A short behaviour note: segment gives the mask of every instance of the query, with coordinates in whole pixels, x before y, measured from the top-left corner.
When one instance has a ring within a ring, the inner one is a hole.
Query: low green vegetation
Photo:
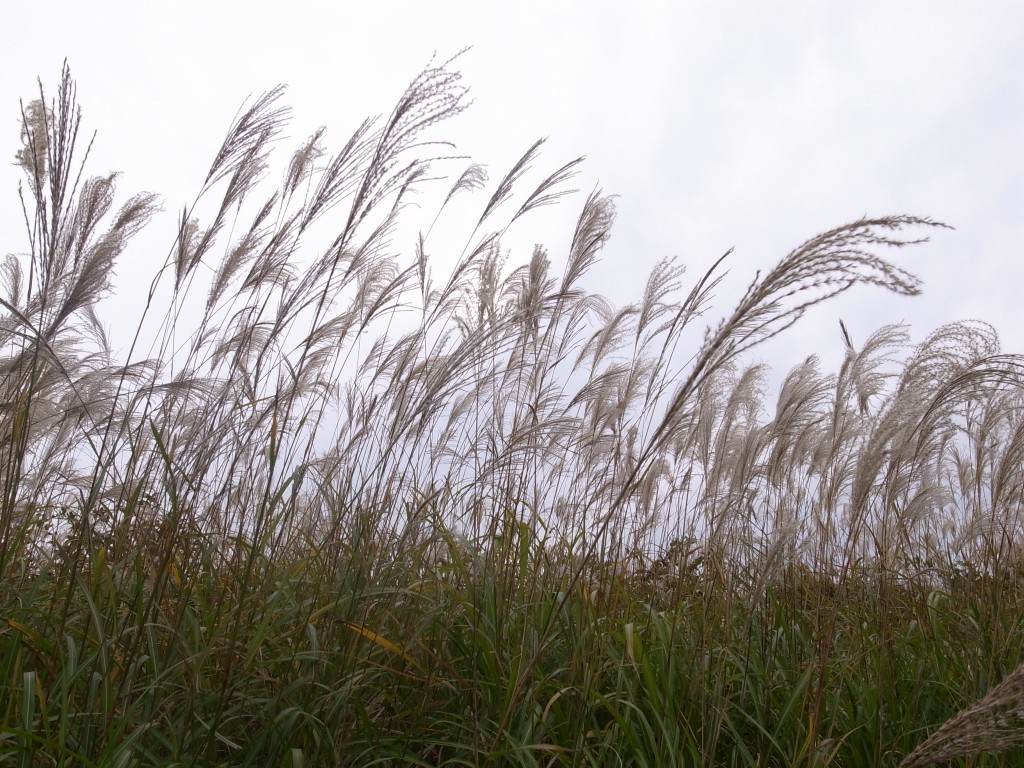
[[[913,295],[918,281],[878,254],[940,224],[907,215],[858,221],[813,237],[755,280],[731,314],[706,325],[722,261],[685,290],[675,261],[657,265],[639,302],[620,309],[582,287],[615,219],[612,200],[595,191],[584,200],[568,254],[536,248],[527,264],[509,268],[501,243],[541,205],[564,204],[578,160],[530,182],[540,142],[496,185],[475,164],[438,187],[452,151],[424,138],[466,104],[457,74],[446,64],[425,69],[386,120],[367,121],[331,156],[319,130],[278,169],[272,151],[288,118],[276,89],[240,111],[152,284],[130,349],[114,350],[96,308],[111,291],[115,261],[156,210],[156,197],[140,193],[115,208],[115,176],[87,176],[75,87],[66,69],[56,96],[26,104],[19,153],[28,247],[0,267],[0,765],[25,766],[478,766],[887,766],[1024,764],[1024,612],[1022,360],[1000,352],[994,330],[982,323],[952,323],[913,346],[906,328],[888,325],[858,346],[842,328],[846,357],[838,373],[824,374],[813,355],[787,375],[774,399],[766,398],[768,372],[743,353],[791,326],[807,307],[861,283]],[[413,193],[439,190],[440,211],[419,231]],[[456,247],[433,231],[451,218],[475,223]],[[452,270],[435,276],[432,248]]]

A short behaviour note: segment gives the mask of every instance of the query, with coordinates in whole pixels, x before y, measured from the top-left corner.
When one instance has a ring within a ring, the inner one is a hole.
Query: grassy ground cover
[[[119,255],[157,209],[154,195],[135,194],[115,209],[117,177],[83,173],[76,88],[66,70],[55,95],[27,103],[19,155],[28,245],[2,263],[0,446],[0,765],[173,765],[916,766],[951,759],[970,766],[1023,764],[1024,574],[1020,518],[1024,482],[1021,359],[1000,352],[994,330],[982,323],[951,323],[912,345],[906,328],[887,326],[859,345],[842,329],[846,358],[837,374],[824,374],[814,356],[792,370],[769,402],[764,366],[745,364],[744,352],[788,328],[810,306],[858,284],[916,294],[917,279],[879,255],[941,225],[908,215],[857,221],[813,237],[754,280],[734,310],[705,327],[722,261],[684,290],[680,265],[660,262],[638,303],[619,309],[582,285],[612,231],[613,200],[595,192],[584,199],[568,253],[551,256],[539,245],[528,262],[511,268],[500,242],[536,208],[563,200],[578,160],[537,175],[539,142],[496,185],[474,164],[445,181],[438,214],[474,222],[443,276],[433,272],[434,223],[407,230],[413,191],[434,189],[451,152],[423,138],[465,106],[464,93],[450,63],[425,69],[386,119],[366,122],[332,155],[320,130],[278,168],[272,151],[288,118],[275,90],[240,110],[152,285],[130,349],[114,351],[98,313]]]

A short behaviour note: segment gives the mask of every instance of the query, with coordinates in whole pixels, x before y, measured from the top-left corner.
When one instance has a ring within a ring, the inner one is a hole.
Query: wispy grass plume
[[[541,140],[492,185],[488,172],[436,138],[437,128],[468,106],[467,93],[451,61],[426,67],[385,117],[366,119],[334,150],[327,128],[284,148],[289,115],[281,87],[249,100],[233,121],[194,199],[175,214],[177,233],[145,291],[141,318],[110,335],[105,303],[132,238],[160,209],[154,194],[121,195],[118,174],[88,175],[75,83],[66,67],[56,93],[23,106],[18,162],[26,237],[0,265],[0,764],[27,765],[894,765],[915,764],[1019,746],[1017,726],[1003,715],[1021,661],[1024,414],[1019,357],[1003,354],[990,325],[953,321],[915,345],[909,328],[888,325],[862,341],[837,328],[845,358],[837,374],[825,373],[812,349],[770,394],[768,369],[745,354],[796,324],[808,308],[854,287],[918,294],[918,280],[887,257],[944,224],[908,215],[862,219],[815,236],[754,278],[731,312],[710,316],[728,253],[689,285],[676,259],[656,263],[637,302],[619,306],[587,287],[588,273],[611,243],[616,204],[602,191],[573,197],[580,158],[541,171]],[[538,245],[524,258],[504,245],[538,207],[577,205],[575,231],[565,254]],[[454,246],[436,223],[457,214],[469,223]]]

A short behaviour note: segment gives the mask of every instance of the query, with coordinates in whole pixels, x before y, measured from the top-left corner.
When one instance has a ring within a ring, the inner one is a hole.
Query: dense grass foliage
[[[428,134],[466,106],[458,75],[445,64],[424,70],[385,120],[366,120],[334,155],[321,128],[276,171],[272,151],[289,116],[275,89],[240,111],[151,286],[130,349],[115,351],[98,314],[118,258],[158,208],[154,195],[133,195],[115,209],[117,175],[87,177],[75,86],[66,69],[56,96],[26,104],[19,154],[28,248],[2,263],[0,455],[0,765],[554,765],[899,766],[956,758],[975,766],[1021,762],[1024,560],[1020,512],[1024,482],[1021,359],[1000,353],[994,330],[980,322],[951,324],[912,346],[906,327],[886,326],[858,347],[843,328],[845,363],[831,376],[809,355],[768,401],[765,367],[745,364],[744,352],[793,325],[808,307],[861,283],[914,295],[918,280],[878,254],[940,224],[906,215],[858,221],[811,238],[753,281],[733,311],[703,329],[725,256],[686,290],[677,262],[658,264],[639,302],[619,309],[582,286],[611,233],[613,201],[597,191],[584,199],[568,253],[552,256],[540,245],[525,264],[510,268],[502,242],[541,205],[565,204],[578,159],[528,184],[540,141],[495,185],[473,164],[440,189],[436,171],[459,161]],[[472,223],[457,247],[433,233],[454,215]],[[418,231],[415,192],[436,193],[440,210]],[[435,246],[454,267],[439,277],[429,256]]]

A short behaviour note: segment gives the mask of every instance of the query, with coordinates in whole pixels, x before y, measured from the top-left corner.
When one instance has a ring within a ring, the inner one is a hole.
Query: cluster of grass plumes
[[[511,764],[895,765],[943,721],[970,704],[1020,664],[1022,445],[1020,360],[1000,354],[993,330],[981,323],[955,323],[910,347],[906,328],[885,327],[859,347],[844,333],[847,355],[838,375],[824,375],[813,356],[788,374],[773,405],[765,400],[766,369],[743,363],[744,352],[793,325],[808,307],[860,283],[913,295],[918,281],[877,254],[935,222],[907,216],[862,220],[812,238],[754,281],[731,315],[694,336],[719,281],[722,259],[687,292],[671,259],[654,268],[640,302],[618,309],[582,285],[610,235],[612,199],[595,192],[584,200],[568,253],[553,261],[542,246],[520,267],[509,268],[501,240],[534,209],[562,200],[579,160],[564,165],[518,194],[538,158],[539,142],[491,189],[484,169],[472,164],[442,190],[436,221],[483,189],[477,216],[448,276],[434,276],[432,227],[409,230],[411,195],[439,184],[430,167],[458,162],[428,132],[466,106],[458,75],[444,65],[425,69],[385,120],[366,120],[334,156],[319,129],[291,155],[279,188],[261,197],[287,114],[275,89],[240,112],[152,285],[130,349],[115,355],[98,314],[117,256],[157,209],[153,195],[136,195],[114,211],[116,176],[83,176],[75,88],[66,69],[57,96],[25,107],[19,165],[29,250],[3,262],[0,454],[0,759],[26,765]]]

